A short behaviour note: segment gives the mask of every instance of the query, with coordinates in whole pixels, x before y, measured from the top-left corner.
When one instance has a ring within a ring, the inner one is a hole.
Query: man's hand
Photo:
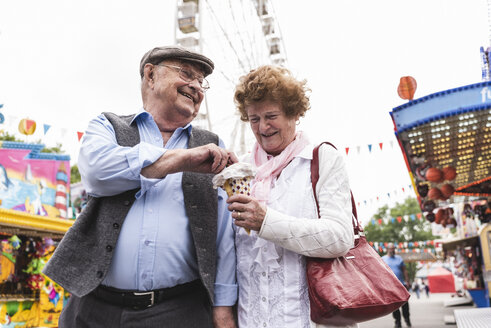
[[[235,328],[238,326],[236,326],[232,310],[232,307],[228,306],[216,306],[214,307],[213,308],[213,319],[214,327],[217,328]]]
[[[234,153],[228,151],[214,144],[209,144],[199,147],[187,149],[172,149],[168,150],[154,163],[142,169],[141,174],[148,178],[163,178],[168,174],[185,171],[216,174],[222,171],[225,167],[238,161]]]

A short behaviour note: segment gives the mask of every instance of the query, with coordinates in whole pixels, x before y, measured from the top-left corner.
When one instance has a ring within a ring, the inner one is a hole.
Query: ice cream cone
[[[254,178],[255,172],[251,165],[247,163],[236,163],[226,168],[220,173],[216,175],[213,179],[214,188],[220,187],[224,189],[229,197],[236,195],[251,195],[251,182]],[[245,228],[244,228],[249,235],[251,230]]]

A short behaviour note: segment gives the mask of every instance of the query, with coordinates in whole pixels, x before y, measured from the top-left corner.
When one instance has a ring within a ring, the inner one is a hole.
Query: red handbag
[[[330,259],[314,258],[307,258],[307,275],[310,304],[311,318],[315,323],[343,326],[374,319],[391,313],[408,301],[410,295],[406,289],[383,260],[367,242],[357,218],[357,214],[353,196],[351,194],[353,219],[353,225],[355,236],[359,236],[355,242],[355,246],[344,256]],[[311,180],[318,211],[320,218],[319,206],[315,190],[319,175],[319,145],[314,150],[311,165]],[[330,145],[335,147],[327,142],[322,142]]]

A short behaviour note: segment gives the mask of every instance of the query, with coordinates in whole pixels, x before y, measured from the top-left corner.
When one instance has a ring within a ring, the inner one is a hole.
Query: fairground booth
[[[70,171],[69,156],[56,154],[42,153],[43,145],[14,142],[0,141],[0,283],[0,327],[57,327],[60,313],[67,296],[62,288],[40,272],[50,257],[56,246],[73,222],[69,206],[70,184]]]
[[[487,81],[435,93],[417,99],[407,98],[409,102],[393,109],[391,113],[395,130],[417,198],[424,216],[431,223],[433,232],[443,240],[442,245],[445,257],[453,267],[453,273],[464,289],[468,290],[477,306],[489,307],[489,292],[491,283],[491,259],[490,255],[491,237],[491,82]],[[416,83],[411,77],[403,77],[399,89],[399,94],[415,89]],[[438,280],[450,279],[446,272],[437,272]],[[440,282],[437,288],[443,288]]]

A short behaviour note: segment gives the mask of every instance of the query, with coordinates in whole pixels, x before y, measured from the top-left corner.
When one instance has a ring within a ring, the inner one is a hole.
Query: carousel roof
[[[56,240],[60,240],[72,225],[74,221],[65,219],[48,217],[30,214],[29,213],[13,210],[0,208],[0,232],[5,234],[14,235],[14,234],[35,237],[49,237]]]
[[[454,195],[491,196],[491,82],[483,82],[436,93],[414,100],[393,109],[391,113],[394,122],[396,135],[402,149],[418,197],[425,197],[428,189],[442,187],[443,184],[450,184],[455,190]],[[452,180],[447,182],[440,179],[429,179],[424,173],[431,167],[441,169],[448,167],[453,167],[458,175]]]

